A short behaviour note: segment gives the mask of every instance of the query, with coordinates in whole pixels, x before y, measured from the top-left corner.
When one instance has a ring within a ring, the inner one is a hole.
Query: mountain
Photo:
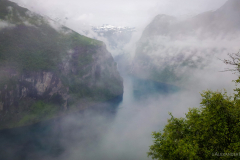
[[[161,82],[178,85],[186,84],[187,81],[192,77],[193,73],[207,69],[214,65],[213,61],[220,57],[224,57],[227,53],[235,53],[239,50],[240,30],[240,6],[240,0],[228,0],[223,6],[216,10],[203,13],[190,18],[189,19],[181,20],[171,16],[161,14],[156,16],[152,21],[145,29],[138,43],[132,68],[132,74],[139,77],[146,78]]]
[[[81,35],[66,27],[62,26],[50,19],[38,15],[7,0],[0,0],[0,118],[0,128],[11,128],[30,124],[67,114],[76,110],[80,110],[100,102],[106,101],[117,97],[121,97],[123,93],[123,82],[117,70],[117,65],[114,61],[103,42],[91,39]]]
[[[131,64],[131,58],[128,50],[126,46],[130,43],[133,33],[137,30],[133,27],[125,27],[109,25],[106,24],[99,27],[92,27],[92,29],[96,34],[97,32],[97,39],[103,39],[105,43],[106,43],[108,48],[111,52],[115,61],[117,62],[118,66],[118,70],[122,73],[126,72]]]
[[[132,33],[135,32],[135,28],[131,27],[124,27],[109,25],[106,24],[99,27],[92,27],[92,30],[97,33],[98,36],[106,39],[107,45],[108,43],[109,48],[114,55],[116,55],[123,54],[125,45],[129,43],[132,37]]]

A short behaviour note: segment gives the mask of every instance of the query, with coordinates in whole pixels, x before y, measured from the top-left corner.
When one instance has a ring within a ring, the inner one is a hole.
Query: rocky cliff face
[[[123,95],[123,83],[111,54],[106,50],[106,46],[101,42],[82,36],[75,32],[48,19],[33,13],[24,8],[18,6],[14,3],[4,0],[0,0],[0,128],[8,128],[30,124],[47,119],[63,115],[73,110],[80,109],[87,107],[91,104],[112,99]]]
[[[198,71],[206,69],[213,64],[212,61],[218,58],[224,57],[228,53],[236,53],[239,49],[238,43],[240,39],[240,21],[238,17],[240,16],[240,1],[236,0],[229,0],[222,7],[215,11],[211,11],[203,13],[188,19],[179,21],[178,19],[171,16],[161,15],[156,16],[153,20],[145,29],[140,40],[139,40],[134,61],[133,70],[133,74],[142,77],[152,79],[156,81],[178,85],[185,83],[192,75]],[[216,70],[217,72],[221,70]]]

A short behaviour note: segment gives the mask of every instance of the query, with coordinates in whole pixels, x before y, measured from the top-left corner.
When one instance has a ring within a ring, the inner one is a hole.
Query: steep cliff
[[[111,54],[106,50],[106,46],[102,42],[85,37],[65,27],[60,25],[49,19],[38,15],[7,0],[0,0],[0,128],[10,128],[30,124],[65,114],[74,110],[82,109],[88,107],[92,104],[122,96],[123,92],[123,83]]]
[[[240,0],[229,0],[221,7],[215,11],[206,12],[184,20],[179,20],[176,18],[171,16],[159,14],[153,20],[145,29],[140,40],[138,42],[138,46],[136,51],[132,73],[137,76],[175,85],[184,85],[196,73],[205,69],[209,69],[209,67],[215,59],[223,57],[228,53],[235,53],[239,50],[240,30],[240,21],[238,17],[240,16]],[[221,70],[220,69],[215,71],[217,72]]]

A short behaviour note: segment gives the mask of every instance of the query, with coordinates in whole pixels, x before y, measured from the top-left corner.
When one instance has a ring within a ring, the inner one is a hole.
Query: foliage
[[[148,156],[150,156],[154,159],[164,160],[185,159],[193,160],[202,159],[226,159],[230,157],[224,157],[214,156],[211,154],[220,153],[238,153],[240,146],[240,101],[237,96],[233,97],[229,96],[228,97],[226,92],[222,93],[218,92],[207,91],[201,94],[202,98],[201,107],[189,109],[189,111],[186,115],[186,118],[176,118],[171,115],[171,119],[168,120],[168,124],[164,128],[163,132],[153,132],[154,144],[150,148],[150,152],[148,152]]]
[[[71,85],[70,86],[69,88],[70,94],[75,95],[78,99],[86,97],[90,98],[94,101],[95,100],[100,101],[104,101],[109,100],[115,97],[116,96],[112,93],[111,93],[109,89],[102,87],[95,86],[94,88],[92,87],[87,86],[83,83],[75,83]],[[111,83],[110,81],[109,83]]]
[[[87,38],[76,33],[73,33],[69,35],[62,35],[51,28],[42,26],[45,29],[42,29],[42,34],[37,28],[19,25],[12,29],[3,29],[0,35],[3,34],[0,37],[0,63],[10,64],[16,68],[21,71],[25,70],[36,71],[42,70],[49,71],[56,71],[61,63],[61,59],[65,57],[68,50],[73,49],[77,52],[79,52],[78,49],[79,48],[83,50],[89,50],[92,46],[92,53],[80,55],[77,63],[82,64],[89,64],[92,60],[91,55],[96,52],[96,48],[93,48],[96,45],[98,45],[98,41],[92,40],[91,41]]]
[[[54,29],[50,24],[50,20],[41,16],[31,12],[24,8],[20,7],[16,4],[7,0],[0,0],[0,21],[5,21],[8,23],[13,24],[14,27],[8,27],[1,29],[0,36],[0,64],[15,66],[19,71],[54,71],[58,70],[59,64],[62,63],[61,60],[67,57],[66,53],[70,50],[74,50],[76,52],[83,52],[87,50],[92,49],[92,53],[96,52],[97,47],[103,45],[102,42],[83,36],[65,27],[59,25],[59,29]],[[88,61],[84,63],[90,63],[92,59],[90,54],[85,53],[81,56],[83,60],[79,61],[81,64],[84,60]],[[56,23],[53,20],[52,23]]]
[[[228,54],[228,55],[230,59],[231,60],[227,59],[222,60],[225,64],[230,65],[236,66],[235,67],[235,69],[230,69],[228,68],[224,71],[231,71],[235,73],[240,73],[240,50],[238,53],[234,53]]]
[[[9,12],[9,6],[14,7],[16,10],[12,12],[11,16],[11,20],[17,22],[21,21],[21,20],[18,15],[24,15],[27,10],[27,9],[19,7],[14,3],[9,1],[4,0],[0,0],[0,19],[10,18],[9,15],[10,17]]]
[[[219,92],[206,91],[201,94],[202,98],[201,107],[189,109],[189,111],[186,115],[186,118],[176,118],[171,115],[171,119],[169,119],[167,124],[162,132],[153,132],[154,144],[150,148],[148,155],[154,159],[164,160],[185,159],[193,160],[202,159],[237,159],[233,156],[240,156],[239,150],[240,148],[240,88],[234,89],[237,93],[232,96],[228,96],[225,90],[223,93]],[[232,71],[235,73],[240,73],[240,53],[232,53],[234,54],[229,54],[230,60],[223,60],[224,63],[235,66],[235,69],[227,69],[224,71]],[[236,85],[240,83],[240,77],[234,81]]]
[[[103,43],[99,41],[83,36],[80,35],[75,32],[71,33],[73,34],[70,34],[69,38],[71,39],[68,39],[72,41],[70,42],[75,46],[79,46],[77,45],[81,44],[85,46],[90,46],[92,47],[102,45]]]
[[[17,125],[19,126],[29,124],[35,123],[45,119],[52,118],[58,111],[59,113],[59,107],[55,106],[56,105],[46,103],[42,101],[36,101],[30,108],[30,109],[29,113],[25,114],[22,118],[18,123]]]
[[[62,105],[65,101],[63,97],[65,93],[68,94],[71,103],[76,102],[80,99],[88,99],[91,101],[99,101],[108,100],[116,96],[115,89],[120,92],[122,87],[120,80],[111,74],[116,70],[116,65],[114,70],[109,69],[114,59],[104,59],[104,46],[102,42],[83,36],[72,30],[67,28],[48,18],[41,16],[29,11],[25,8],[21,7],[14,3],[7,0],[0,0],[0,23],[7,24],[0,28],[0,87],[4,96],[10,93],[7,98],[15,103],[4,103],[4,109],[0,112],[4,115],[1,119],[0,128],[12,126],[13,127],[30,124],[54,117],[62,110]],[[38,75],[42,76],[44,71],[53,73],[52,79],[58,81],[59,78],[63,86],[59,85],[62,95],[56,94],[50,95],[51,90],[56,84],[51,81],[50,85],[42,96],[37,96],[36,87]],[[23,88],[28,93],[24,94],[19,100],[19,94]],[[22,101],[23,105],[18,105],[17,101]],[[34,80],[34,83],[27,82],[29,79]],[[6,101],[6,97],[0,97],[4,101]],[[67,104],[69,108],[69,100]]]

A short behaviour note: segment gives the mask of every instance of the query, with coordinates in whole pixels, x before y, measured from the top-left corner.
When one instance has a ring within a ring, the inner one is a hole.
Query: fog
[[[16,25],[14,25],[2,20],[0,20],[0,29],[6,28],[9,27],[14,27]]]
[[[134,86],[137,82],[126,70],[121,71],[121,75],[124,80],[124,90],[123,99],[112,112],[89,108],[85,111],[64,117],[51,124],[57,128],[56,130],[52,129],[51,136],[60,136],[53,142],[45,142],[43,137],[38,139],[42,144],[52,146],[56,141],[62,150],[60,155],[52,156],[47,153],[41,154],[35,151],[24,158],[29,159],[33,158],[51,160],[128,160],[147,160],[147,153],[152,142],[151,132],[156,131],[161,131],[170,117],[168,113],[170,112],[176,117],[184,117],[189,108],[200,107],[201,98],[200,93],[204,90],[220,91],[225,88],[229,94],[234,94],[233,90],[236,86],[233,82],[238,76],[229,72],[220,72],[228,68],[232,68],[223,63],[220,59],[228,59],[227,53],[236,53],[238,50],[239,34],[234,34],[229,37],[222,38],[220,34],[216,39],[210,36],[203,40],[199,40],[197,35],[188,36],[183,40],[175,39],[174,41],[167,36],[157,36],[151,39],[150,46],[158,45],[156,50],[147,53],[152,57],[152,64],[162,67],[170,59],[179,55],[181,50],[187,47],[200,51],[193,56],[185,54],[186,57],[191,56],[192,60],[197,63],[198,57],[204,57],[203,65],[203,69],[198,68],[193,70],[186,68],[178,68],[178,74],[184,74],[186,71],[192,74],[184,85],[173,91],[163,91],[154,88],[154,85],[149,88],[147,79],[146,86],[136,86],[140,88],[146,88],[141,96],[137,95]],[[116,1],[104,0],[98,1],[94,0],[90,0],[82,2],[77,0],[43,0],[39,1],[35,0],[11,0],[36,12],[55,20],[84,35],[104,41],[106,43],[108,50],[112,51],[107,39],[99,36],[91,30],[91,26],[99,26],[105,24],[110,24],[118,26],[129,26],[136,27],[137,31],[133,33],[131,41],[124,48],[124,52],[130,55],[130,60],[134,59],[136,50],[137,41],[141,38],[143,30],[153,19],[158,14],[165,14],[175,16],[182,20],[203,12],[211,10],[215,10],[224,4],[227,0],[144,0],[140,1],[134,0],[114,0]],[[212,48],[219,50],[226,49],[218,54],[211,54]],[[4,22],[0,22],[0,28],[9,25]],[[112,103],[100,104],[111,108]],[[179,65],[170,60],[168,64]],[[18,153],[14,149],[9,152]],[[163,45],[165,49],[162,49],[159,44]],[[202,50],[209,50],[203,53]],[[231,42],[229,39],[235,39]],[[115,56],[121,53],[116,53]]]
[[[64,153],[55,159],[67,159],[76,160],[80,159],[89,160],[97,159],[102,160],[118,160],[133,159],[144,160],[151,159],[146,156],[152,141],[151,133],[154,131],[161,131],[170,117],[168,113],[171,112],[176,117],[184,117],[189,108],[200,107],[201,98],[200,94],[205,90],[209,89],[213,91],[223,91],[224,88],[227,89],[229,94],[232,93],[235,86],[232,80],[238,77],[230,72],[217,72],[224,70],[225,66],[219,61],[214,63],[210,68],[212,69],[207,72],[198,70],[188,87],[180,89],[179,91],[168,93],[158,93],[162,91],[156,90],[152,92],[150,91],[155,89],[147,86],[148,90],[144,90],[146,93],[139,97],[133,90],[133,86],[136,81],[126,75],[122,75],[124,79],[124,91],[123,100],[119,105],[115,116],[109,118],[109,115],[104,114],[100,114],[94,110],[86,111],[84,115],[73,117],[71,116],[61,121],[62,129],[66,132],[61,140],[61,144],[66,149]],[[83,129],[78,130],[74,129],[84,125]],[[70,134],[68,130],[72,130]]]
[[[35,0],[11,0],[34,11],[43,15],[66,22],[71,21],[94,25],[98,25],[107,24],[128,26],[135,27],[145,25],[151,21],[153,17],[160,13],[182,17],[190,16],[210,10],[214,10],[218,8],[226,2],[226,0],[144,0],[140,1],[134,0],[117,0],[113,1],[109,0],[98,0],[100,1],[92,0],[85,1],[71,0],[50,0],[52,1],[43,0],[39,1]]]
[[[149,150],[149,147],[152,143],[151,133],[154,131],[158,131],[162,130],[167,121],[170,117],[168,113],[171,112],[176,117],[184,117],[189,108],[200,106],[201,99],[200,94],[202,87],[208,86],[208,89],[221,89],[223,86],[229,89],[235,87],[231,82],[230,73],[223,73],[215,74],[213,79],[207,78],[211,73],[201,75],[207,80],[197,85],[192,84],[191,89],[181,89],[180,91],[171,93],[158,93],[158,91],[144,94],[139,98],[132,90],[135,81],[131,79],[131,77],[124,76],[124,91],[123,100],[117,107],[116,113],[103,112],[93,109],[86,110],[82,113],[67,116],[51,125],[58,129],[53,129],[52,134],[50,131],[50,137],[59,137],[55,141],[45,142],[43,138],[39,138],[40,143],[52,146],[57,142],[64,151],[56,157],[40,152],[40,157],[37,153],[27,157],[26,159],[30,159],[33,157],[42,158],[52,160],[64,160],[66,159],[77,160],[81,159],[86,160],[122,160],[129,159],[148,160],[146,152]],[[109,104],[103,104],[108,106]],[[148,91],[152,89],[151,87]]]
[[[33,149],[27,148],[27,156],[23,159],[46,159],[53,160],[57,159],[63,160],[67,159],[76,160],[82,159],[87,160],[99,160],[114,159],[118,160],[131,159],[137,159],[144,160],[148,159],[146,153],[152,143],[151,132],[162,130],[164,125],[167,123],[167,118],[169,118],[168,112],[172,112],[175,117],[182,117],[187,112],[189,107],[198,107],[200,100],[199,93],[195,91],[191,91],[187,90],[175,93],[167,94],[161,94],[154,92],[150,94],[145,94],[140,99],[132,91],[133,82],[131,78],[125,77],[124,85],[125,89],[123,100],[119,106],[118,106],[116,114],[107,112],[103,112],[94,109],[90,109],[78,114],[70,115],[59,120],[51,123],[49,127],[37,127],[29,130],[36,130],[32,136],[37,139],[34,145],[30,142],[30,146],[24,143],[29,147],[33,146],[37,148],[37,151]],[[54,150],[56,143],[63,149],[63,152],[55,158],[51,154]],[[44,147],[49,149],[50,154],[42,149],[35,146],[36,144],[41,146],[48,145]],[[19,146],[16,150],[10,150],[14,155],[18,153],[19,154],[18,150],[22,151]],[[51,127],[51,131],[42,131],[47,130]],[[24,134],[29,133],[25,129]],[[45,140],[50,138],[50,141]]]

